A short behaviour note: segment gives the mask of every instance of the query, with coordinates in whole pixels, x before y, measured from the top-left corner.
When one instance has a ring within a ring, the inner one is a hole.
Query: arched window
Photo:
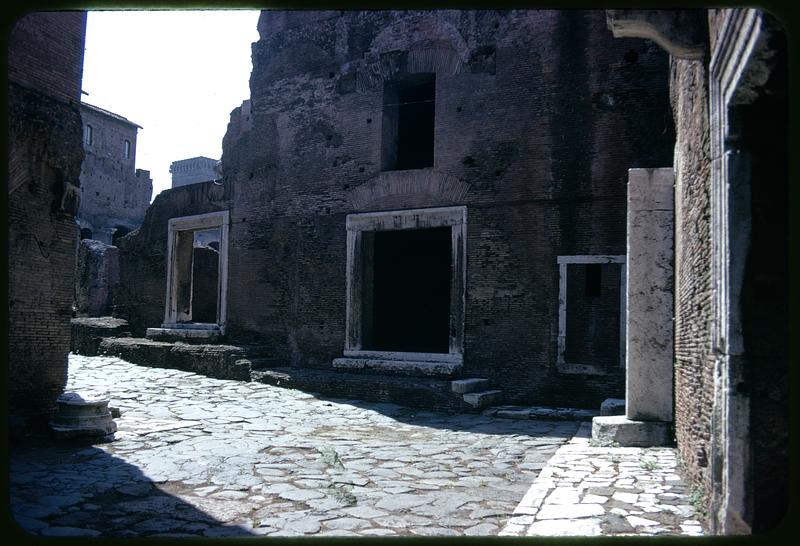
[[[93,129],[92,125],[88,124],[86,124],[84,132],[84,141],[86,145],[92,145],[93,143]]]
[[[126,139],[124,142],[124,151],[123,155],[124,159],[130,159],[131,155],[131,145],[130,141]]]

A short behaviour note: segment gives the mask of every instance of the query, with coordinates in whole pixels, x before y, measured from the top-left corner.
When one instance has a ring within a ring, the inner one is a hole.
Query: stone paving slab
[[[695,517],[695,509],[690,502],[686,487],[678,472],[677,451],[672,448],[626,448],[592,445],[590,423],[584,422],[574,438],[560,448],[541,471],[499,534],[503,536],[683,535],[698,536],[704,534],[701,525]]]
[[[545,463],[577,432],[578,421],[515,420],[474,414],[451,414],[411,409],[392,404],[325,399],[299,391],[255,382],[215,379],[175,369],[139,366],[114,357],[70,355],[68,391],[90,390],[105,393],[120,413],[116,441],[92,444],[31,438],[10,446],[11,510],[17,522],[30,533],[49,536],[179,537],[188,536],[474,536],[498,534]]]

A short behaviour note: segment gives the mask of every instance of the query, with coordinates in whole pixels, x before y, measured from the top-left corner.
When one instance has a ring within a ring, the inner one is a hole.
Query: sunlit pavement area
[[[257,383],[213,379],[183,371],[137,366],[116,358],[70,355],[68,391],[104,392],[120,413],[115,441],[104,443],[28,438],[10,445],[11,510],[15,519],[29,533],[53,536],[270,536],[492,535],[563,534],[564,524],[588,534],[699,534],[676,465],[674,451],[590,446],[580,422],[506,419],[477,414],[450,414],[410,409],[396,405],[320,398],[304,392]]]

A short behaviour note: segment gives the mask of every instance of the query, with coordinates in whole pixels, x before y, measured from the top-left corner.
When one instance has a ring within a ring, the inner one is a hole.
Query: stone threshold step
[[[397,360],[373,358],[343,357],[333,359],[333,368],[344,372],[357,373],[375,373],[389,375],[450,378],[456,375],[462,370],[462,364],[457,362],[447,362],[412,360]]]
[[[214,343],[220,341],[223,337],[217,325],[202,325],[203,327],[192,328],[187,326],[175,327],[146,328],[146,338],[158,341],[181,341],[189,343]]]
[[[519,419],[569,420],[587,421],[600,414],[598,411],[586,409],[557,407],[504,405],[490,407],[482,412],[483,415],[500,418]]]

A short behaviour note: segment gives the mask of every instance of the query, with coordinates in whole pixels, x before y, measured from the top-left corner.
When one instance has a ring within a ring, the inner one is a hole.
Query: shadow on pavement
[[[474,413],[455,413],[414,408],[386,402],[372,402],[361,400],[332,397],[310,391],[303,391],[313,395],[319,400],[348,405],[373,411],[407,424],[426,427],[484,434],[495,434],[502,435],[517,434],[541,437],[542,436],[567,439],[573,437],[580,424],[580,421],[513,419],[497,418]]]
[[[227,525],[178,497],[163,492],[136,467],[85,441],[73,440],[68,441],[54,440],[42,435],[15,439],[9,446],[10,520],[18,525],[17,534],[57,536],[175,536],[242,537],[252,535],[242,527]]]

